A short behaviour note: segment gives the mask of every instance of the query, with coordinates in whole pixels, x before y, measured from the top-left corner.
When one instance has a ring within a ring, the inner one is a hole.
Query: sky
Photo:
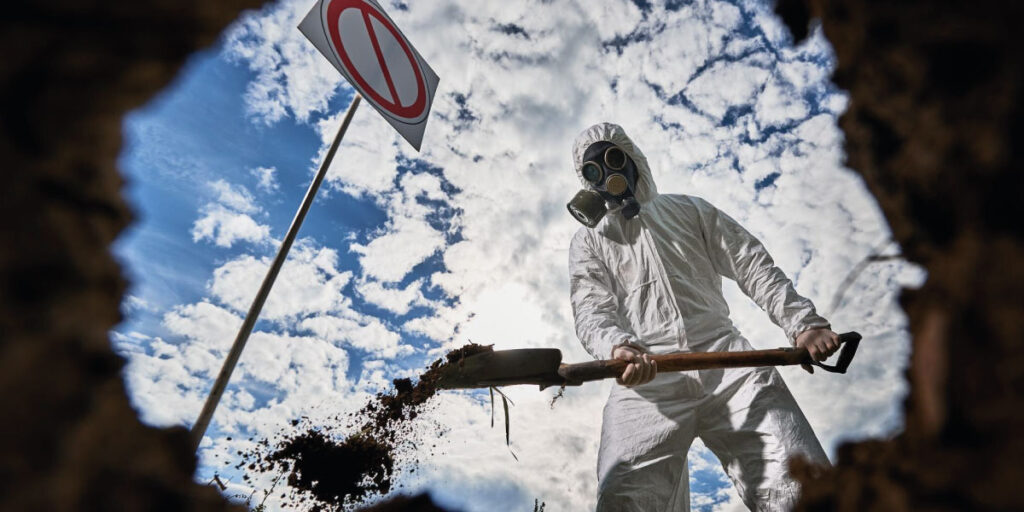
[[[859,176],[844,166],[843,137],[836,123],[849,98],[829,81],[835,56],[819,29],[796,47],[768,3],[753,0],[500,2],[387,0],[381,3],[440,79],[420,152],[416,152],[365,101],[358,110],[259,320],[200,450],[199,482],[220,474],[231,498],[269,489],[269,478],[247,486],[235,469],[237,453],[303,415],[317,421],[355,410],[397,377],[413,376],[446,351],[472,341],[501,349],[555,346],[569,363],[590,359],[574,335],[568,298],[567,249],[577,225],[563,205],[580,188],[571,164],[571,141],[586,127],[601,120],[619,123],[646,154],[660,192],[699,195],[732,216],[760,238],[801,294],[813,300],[837,331],[857,330],[866,337],[848,375],[807,374],[795,367],[780,370],[831,457],[842,441],[891,436],[900,429],[908,339],[905,319],[896,302],[901,288],[920,285],[923,271],[897,258],[867,265],[835,304],[843,280],[869,253],[898,254],[881,213]],[[296,28],[313,1],[281,0],[242,15],[212,47],[193,56],[170,87],[124,120],[125,145],[119,162],[137,219],[114,248],[132,284],[123,304],[125,319],[112,333],[115,349],[128,360],[123,374],[134,406],[148,425],[192,425],[249,305],[354,92]],[[596,499],[596,460],[602,408],[612,382],[570,388],[552,408],[553,390],[511,386],[511,457],[501,428],[492,428],[486,392],[444,392],[422,420],[425,432],[447,432],[423,445],[420,470],[399,476],[404,492],[429,491],[440,504],[468,511],[531,510],[536,498],[551,511],[593,510]],[[744,509],[714,456],[697,440],[689,456],[692,508],[704,512]],[[785,335],[729,280],[723,286],[736,325],[758,349],[785,346]]]

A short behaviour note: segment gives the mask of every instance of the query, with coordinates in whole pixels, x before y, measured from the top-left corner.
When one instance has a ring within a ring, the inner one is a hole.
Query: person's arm
[[[766,311],[772,321],[784,330],[791,343],[808,348],[815,360],[824,360],[838,348],[838,337],[831,331],[829,321],[818,315],[812,302],[797,293],[792,283],[776,265],[762,243],[733,219],[705,201],[695,198],[711,262],[721,275],[734,280],[745,294]]]
[[[636,337],[618,311],[618,300],[614,293],[609,273],[605,264],[598,256],[582,234],[573,238],[569,251],[570,297],[577,335],[586,350],[596,359],[606,359],[612,357],[613,347],[629,344]]]
[[[645,383],[653,379],[656,373],[656,365],[633,341],[637,339],[624,318],[619,314],[617,298],[613,292],[611,279],[606,266],[588,243],[584,235],[573,237],[569,252],[570,296],[577,335],[586,350],[596,359],[618,358],[631,363],[618,381],[622,385],[633,386]]]

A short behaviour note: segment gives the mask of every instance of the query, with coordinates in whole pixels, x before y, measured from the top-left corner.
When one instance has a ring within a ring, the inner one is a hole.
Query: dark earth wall
[[[196,464],[185,429],[155,429],[141,425],[129,404],[119,372],[124,362],[111,351],[108,332],[120,319],[119,305],[126,283],[108,248],[132,217],[120,195],[122,180],[114,164],[120,149],[122,118],[127,111],[140,106],[169,83],[190,53],[209,45],[243,8],[259,6],[263,0],[19,1],[5,2],[0,31],[0,151],[4,168],[0,197],[0,416],[0,510],[114,510],[137,511],[178,510],[226,510],[231,509],[214,489],[191,481]]]
[[[929,277],[921,289],[902,293],[902,304],[909,317],[914,349],[907,374],[910,383],[905,432],[891,440],[848,444],[839,448],[836,468],[821,473],[798,464],[805,487],[800,510],[1024,510],[1024,260],[1024,167],[1022,163],[1022,66],[1021,23],[1024,18],[1023,2],[856,1],[782,0],[777,9],[798,39],[805,33],[807,18],[818,18],[838,57],[834,82],[851,94],[850,108],[839,122],[845,134],[849,166],[861,174],[878,200],[907,259],[925,267]]]
[[[818,17],[839,58],[835,82],[851,94],[850,110],[841,120],[851,167],[861,173],[879,201],[907,258],[924,266],[930,275],[922,289],[902,295],[913,336],[906,432],[891,440],[843,445],[834,470],[795,466],[806,487],[800,510],[1024,510],[1024,435],[1024,345],[1020,336],[1024,315],[1024,244],[1019,227],[1022,216],[1020,24],[1024,14],[1020,2],[977,2],[781,0],[780,13],[799,39],[810,18]],[[129,405],[119,373],[123,362],[109,348],[108,330],[117,323],[124,281],[108,247],[132,218],[120,196],[121,179],[114,164],[121,144],[121,118],[168,84],[189,53],[208,45],[242,9],[260,5],[261,0],[179,0],[83,2],[7,2],[0,32],[0,154],[5,167],[0,195],[0,470],[0,510],[225,510],[229,507],[212,488],[192,483],[195,462],[184,429],[154,429],[141,425]]]

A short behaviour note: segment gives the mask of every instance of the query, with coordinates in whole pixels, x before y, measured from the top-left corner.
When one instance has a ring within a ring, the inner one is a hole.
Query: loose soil
[[[414,472],[419,461],[415,459],[407,461],[399,456],[413,451],[416,435],[411,422],[417,418],[437,391],[438,378],[447,365],[458,364],[467,356],[492,350],[490,346],[468,344],[433,362],[414,384],[409,378],[395,379],[391,393],[379,393],[356,413],[338,418],[336,425],[314,425],[306,418],[294,420],[291,428],[281,432],[276,441],[262,440],[254,451],[242,452],[243,460],[237,467],[244,467],[250,472],[243,477],[248,481],[253,473],[281,472],[287,475],[286,483],[292,490],[283,494],[291,506],[308,507],[312,510],[339,510],[360,504],[371,495],[385,495],[391,492],[400,458],[406,465],[401,470]],[[343,425],[350,434],[345,437],[336,433]],[[440,435],[444,432],[438,427],[431,434]]]

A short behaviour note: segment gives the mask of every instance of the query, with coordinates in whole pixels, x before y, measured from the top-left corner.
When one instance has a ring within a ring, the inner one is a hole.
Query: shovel
[[[628,363],[617,359],[571,364],[563,363],[560,349],[535,349],[521,349],[481,352],[451,363],[441,369],[437,385],[440,389],[464,389],[523,384],[539,385],[541,389],[551,386],[577,386],[585,382],[621,376]],[[861,338],[855,331],[838,335],[842,346],[835,365],[827,365],[813,360],[805,348],[780,348],[776,349],[728,352],[676,353],[649,356],[657,363],[658,373],[720,368],[753,367],[810,364],[832,373],[845,373],[855,354]]]

